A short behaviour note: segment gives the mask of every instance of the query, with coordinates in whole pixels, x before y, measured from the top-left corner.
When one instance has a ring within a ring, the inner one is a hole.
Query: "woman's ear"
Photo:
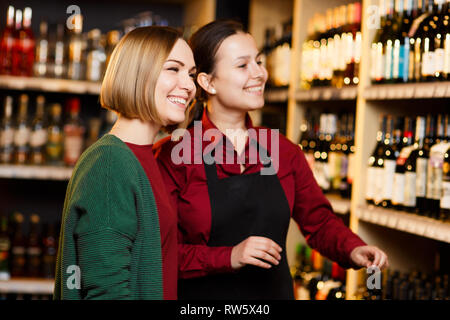
[[[197,75],[197,81],[201,88],[204,90],[209,94],[216,94],[216,91],[212,84],[212,76],[203,72],[202,72]]]

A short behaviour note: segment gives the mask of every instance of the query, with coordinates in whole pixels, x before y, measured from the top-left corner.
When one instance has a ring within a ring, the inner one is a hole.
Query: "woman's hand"
[[[280,252],[283,250],[279,245],[272,240],[268,238],[255,236],[251,236],[237,245],[233,247],[231,255],[231,265],[233,269],[239,269],[246,265],[252,265],[268,269],[273,265],[278,265],[281,258]]]
[[[381,270],[389,266],[388,259],[387,255],[383,251],[378,248],[374,246],[358,246],[351,252],[350,257],[353,263],[361,267],[370,267],[374,266],[379,268]]]

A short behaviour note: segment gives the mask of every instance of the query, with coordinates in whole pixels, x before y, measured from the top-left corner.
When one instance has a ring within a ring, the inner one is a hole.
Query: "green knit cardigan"
[[[146,173],[133,153],[123,141],[111,134],[106,134],[83,153],[74,169],[72,177],[69,182],[64,205],[55,279],[54,299],[134,299],[163,300],[161,243],[158,214],[155,199]]]

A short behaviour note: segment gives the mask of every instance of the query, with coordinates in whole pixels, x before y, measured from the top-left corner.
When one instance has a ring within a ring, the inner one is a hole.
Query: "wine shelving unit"
[[[371,85],[370,80],[370,52],[371,42],[377,30],[365,22],[369,20],[370,8],[378,5],[378,0],[362,0],[362,21],[361,26],[362,40],[361,59],[358,85],[340,88],[316,87],[309,90],[300,89],[301,44],[307,39],[307,21],[317,13],[325,13],[326,9],[353,2],[352,0],[286,0],[278,11],[272,7],[274,19],[263,19],[255,24],[249,31],[256,33],[255,37],[260,47],[264,42],[262,31],[276,22],[286,21],[289,14],[293,21],[292,38],[291,72],[287,101],[288,108],[287,125],[287,137],[296,144],[300,136],[300,124],[307,108],[339,112],[341,106],[354,110],[356,119],[355,136],[355,161],[353,169],[353,183],[351,200],[346,202],[350,212],[350,228],[368,243],[382,248],[389,255],[391,268],[410,272],[412,267],[429,272],[434,266],[434,251],[441,244],[448,244],[450,237],[450,224],[415,214],[365,205],[365,198],[367,161],[376,143],[377,120],[381,113],[401,114],[427,112],[448,112],[450,105],[450,81],[436,82]],[[291,222],[287,241],[288,259],[291,264],[295,262],[295,245],[303,238],[295,222]],[[355,299],[358,272],[350,269],[347,273],[347,299]],[[334,210],[338,211],[341,207],[339,198],[327,195]],[[251,0],[253,7],[270,5],[268,0]]]
[[[15,179],[23,179],[46,180],[54,180],[67,181],[70,179],[73,169],[72,167],[54,166],[47,166],[25,165],[0,165],[0,178]]]
[[[51,295],[53,292],[54,284],[54,280],[50,279],[28,278],[12,278],[5,281],[0,281],[0,294],[21,294],[44,295]]]
[[[0,75],[0,88],[4,89],[23,90],[32,90],[46,92],[60,92],[78,94],[88,94],[97,95],[100,93],[101,83],[85,81],[79,81],[63,79],[41,78],[32,77],[26,78],[27,77],[10,76]]]
[[[102,83],[96,82],[61,79],[11,76],[7,75],[0,75],[0,90],[5,92],[12,91],[32,91],[46,93],[65,93],[79,95],[99,96]],[[66,182],[70,179],[73,169],[72,167],[56,166],[6,165],[0,165],[0,179],[7,189],[13,184],[15,190],[27,190],[27,184],[20,180],[35,180],[31,185],[35,185],[42,181],[45,185],[42,192],[45,193],[49,185],[53,186],[53,182]],[[185,0],[177,2],[183,5],[184,10],[183,19],[180,24],[185,26],[187,36],[201,26],[215,19],[216,13],[216,0]],[[22,278],[11,278],[7,280],[0,280],[0,297],[4,294],[18,294],[43,295],[47,296],[53,293],[54,279]],[[26,194],[19,194],[11,199],[3,197],[0,201],[0,210],[6,209],[2,207],[3,200],[8,208],[13,206],[17,202],[31,206],[38,211],[42,204],[45,211],[49,208],[48,199],[36,199],[34,203],[30,203]],[[45,194],[46,198],[53,198],[56,194]],[[63,197],[54,200],[59,201],[61,205],[64,201]],[[39,22],[39,17],[32,18]],[[116,28],[112,24],[110,28]]]

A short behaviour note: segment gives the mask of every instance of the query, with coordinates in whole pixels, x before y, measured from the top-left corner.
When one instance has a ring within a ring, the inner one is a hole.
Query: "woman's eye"
[[[262,61],[258,61],[256,62],[258,65],[262,65]]]
[[[238,68],[245,68],[246,66],[246,64],[241,64],[243,65],[239,65]]]
[[[176,67],[171,67],[166,70],[177,72],[180,70]]]
[[[195,73],[192,73],[188,75],[193,79],[195,79],[196,74]]]

